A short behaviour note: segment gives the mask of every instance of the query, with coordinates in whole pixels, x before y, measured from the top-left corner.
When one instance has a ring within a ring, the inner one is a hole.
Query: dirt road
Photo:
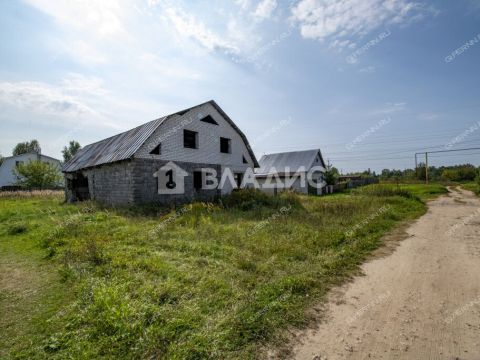
[[[461,190],[450,189],[450,194],[429,203],[429,212],[407,229],[408,237],[389,255],[366,263],[362,268],[365,276],[359,277],[342,288],[332,292],[326,310],[327,316],[320,321],[317,329],[300,334],[300,342],[294,350],[294,358],[299,359],[329,359],[462,359],[480,360],[480,200],[471,193]]]

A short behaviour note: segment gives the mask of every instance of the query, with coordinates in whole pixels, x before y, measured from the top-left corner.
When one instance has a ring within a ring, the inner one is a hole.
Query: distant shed
[[[297,151],[270,154],[262,156],[259,162],[259,168],[255,170],[255,177],[264,192],[274,193],[280,190],[285,190],[284,186],[273,189],[265,188],[264,186],[268,178],[274,176],[278,176],[281,180],[296,173],[302,173],[305,175],[315,167],[322,169],[313,173],[312,177],[315,182],[319,184],[324,180],[324,174],[326,165],[320,149],[311,149],[313,150]],[[311,186],[308,183],[302,184],[299,178],[289,189],[306,194],[321,194],[321,188]]]
[[[5,158],[0,168],[0,189],[6,190],[11,189],[17,188],[16,184],[18,180],[14,174],[14,170],[17,165],[23,163],[27,163],[31,161],[40,161],[51,164],[56,167],[57,167],[60,172],[61,164],[60,160],[54,158],[46,155],[34,152],[30,152]],[[62,187],[62,182],[57,185]]]

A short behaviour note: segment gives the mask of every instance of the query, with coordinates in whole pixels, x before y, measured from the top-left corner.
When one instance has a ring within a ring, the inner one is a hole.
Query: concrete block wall
[[[184,178],[185,184],[185,194],[179,194],[170,195],[162,194],[158,194],[158,179],[152,175],[169,161],[149,159],[137,159],[132,160],[134,164],[133,179],[133,198],[135,203],[157,203],[165,205],[169,205],[187,203],[195,200],[208,201],[212,201],[220,194],[218,190],[202,190],[198,191],[194,189],[193,182],[193,172],[201,170],[203,168],[214,168],[217,172],[217,180],[219,180],[221,175],[219,165],[183,162],[175,162],[175,164],[184,170],[189,174]]]
[[[133,193],[132,189],[133,185],[133,173],[134,165],[132,161],[123,161],[115,163],[108,164],[83,171],[84,176],[88,177],[90,197],[91,199],[102,203],[114,205],[122,205],[134,203]]]
[[[217,179],[220,180],[221,172],[221,165],[179,162],[175,163],[189,174],[185,178],[185,193],[172,195],[158,194],[158,179],[152,175],[169,161],[149,159],[132,159],[125,161],[103,165],[98,167],[81,171],[84,176],[88,177],[89,192],[91,199],[107,205],[122,205],[155,203],[163,205],[184,204],[195,200],[206,201],[211,201],[221,194],[218,189],[210,190],[195,190],[193,184],[193,172],[205,168],[214,168],[217,172]],[[75,201],[72,189],[66,187],[66,201]],[[72,178],[76,174],[67,174],[66,176]]]

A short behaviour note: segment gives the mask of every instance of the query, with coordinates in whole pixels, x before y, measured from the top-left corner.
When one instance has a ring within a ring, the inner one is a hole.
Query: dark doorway
[[[88,179],[88,177],[86,177],[81,174],[77,174],[76,178],[72,180],[72,189],[75,196],[76,200],[81,201],[89,200],[90,198]]]
[[[202,172],[200,171],[194,171],[193,174],[193,182],[194,188],[196,191],[200,191],[202,188]]]

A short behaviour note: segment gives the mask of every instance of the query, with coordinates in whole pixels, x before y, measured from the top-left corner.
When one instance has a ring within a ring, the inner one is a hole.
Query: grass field
[[[465,183],[461,185],[464,189],[471,191],[477,194],[478,195],[480,195],[480,186],[478,183],[472,182],[470,183]]]
[[[133,358],[202,359],[253,359],[262,357],[262,349],[282,343],[286,327],[302,327],[308,322],[307,308],[322,300],[331,287],[348,279],[371,252],[381,244],[381,237],[399,223],[419,217],[427,210],[423,201],[447,191],[439,185],[378,186],[372,185],[349,193],[322,197],[308,197],[286,194],[273,198],[247,192],[239,192],[224,200],[222,204],[195,204],[172,211],[151,208],[105,209],[93,203],[62,204],[62,196],[50,194],[26,197],[0,196],[0,303],[2,336],[0,340],[0,358],[52,359]]]

